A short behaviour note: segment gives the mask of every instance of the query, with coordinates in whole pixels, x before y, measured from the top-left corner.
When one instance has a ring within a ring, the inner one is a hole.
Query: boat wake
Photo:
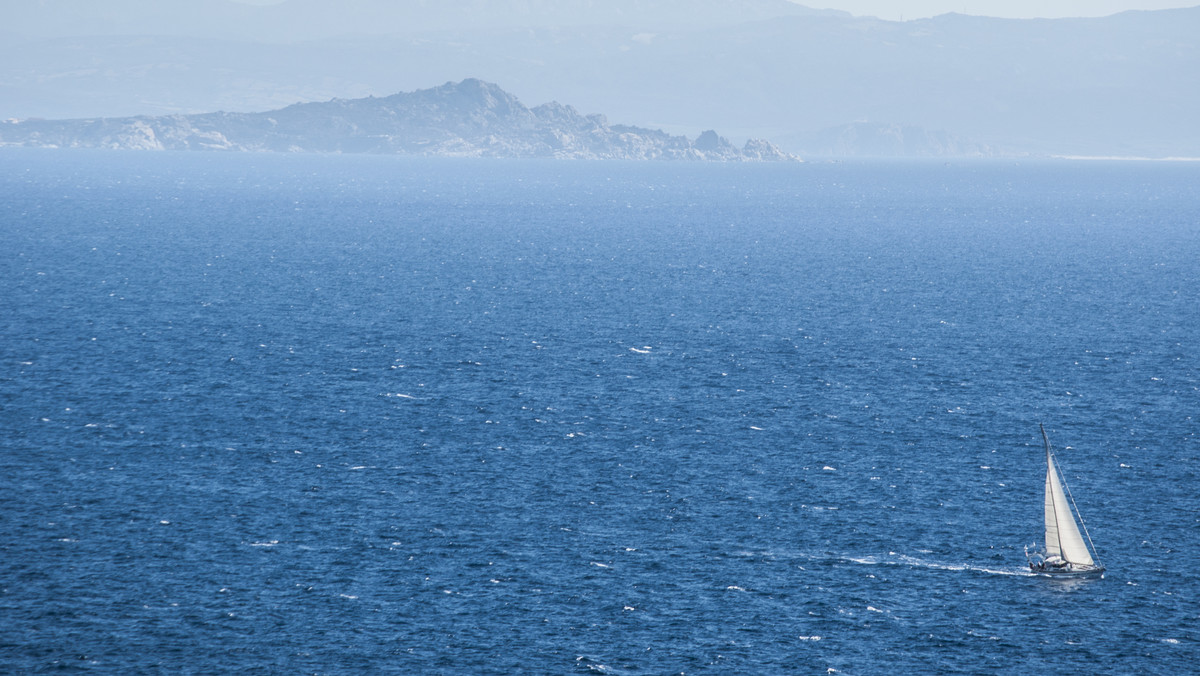
[[[835,560],[861,565],[900,566],[904,567],[954,571],[968,571],[994,575],[1029,577],[1036,576],[1033,572],[1025,568],[997,568],[960,563],[929,560],[893,552],[889,552],[888,556],[867,556],[863,557],[847,556],[834,556]]]
[[[949,563],[930,561],[904,555],[897,555],[901,564],[909,566],[943,570],[963,570],[995,575],[1030,577],[1035,574],[1024,567],[1004,568],[995,568],[961,563]]]

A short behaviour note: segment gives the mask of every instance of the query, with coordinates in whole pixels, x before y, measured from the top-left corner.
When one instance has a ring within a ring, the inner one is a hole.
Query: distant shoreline
[[[1052,159],[1078,160],[1087,161],[1127,161],[1150,162],[1200,162],[1200,157],[1165,157],[1159,158],[1135,156],[1097,156],[1075,155],[1050,155]]]

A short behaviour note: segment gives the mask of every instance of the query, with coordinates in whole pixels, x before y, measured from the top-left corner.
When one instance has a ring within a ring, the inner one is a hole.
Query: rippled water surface
[[[1200,443],[1200,167],[1186,164],[1033,162],[723,165],[401,160],[396,158],[8,151],[0,155],[0,669],[6,672],[549,673],[1185,673],[1200,656]],[[1022,548],[1041,539],[1043,461],[1037,423],[1045,423],[1108,575],[1069,584],[1028,575]]]

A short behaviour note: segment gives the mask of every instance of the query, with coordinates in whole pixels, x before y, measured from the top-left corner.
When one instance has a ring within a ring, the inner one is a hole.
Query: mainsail
[[[1046,478],[1045,505],[1046,556],[1049,560],[1058,557],[1070,563],[1092,566],[1094,562],[1077,526],[1050,450],[1048,440],[1046,440],[1047,471]]]

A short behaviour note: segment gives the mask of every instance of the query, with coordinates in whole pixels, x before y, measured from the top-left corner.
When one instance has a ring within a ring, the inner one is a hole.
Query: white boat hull
[[[1067,564],[1062,566],[1040,565],[1031,563],[1030,568],[1035,575],[1054,578],[1069,578],[1102,577],[1106,569],[1102,566],[1092,566],[1072,564]]]

